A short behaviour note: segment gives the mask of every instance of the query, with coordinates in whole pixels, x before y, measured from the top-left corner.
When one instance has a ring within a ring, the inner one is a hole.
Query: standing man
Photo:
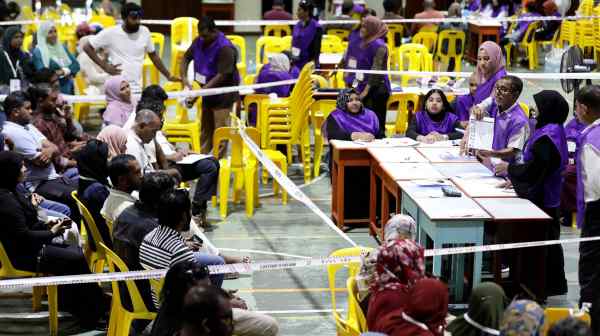
[[[155,67],[170,81],[179,81],[178,78],[170,74],[157,54],[148,28],[144,26],[141,26],[142,10],[139,5],[132,3],[126,3],[121,10],[123,24],[105,29],[93,37],[85,44],[84,49],[88,56],[106,72],[111,75],[118,75],[122,73],[125,78],[129,81],[133,93],[141,92],[141,86],[143,62],[147,52]],[[96,51],[99,47],[108,51],[111,64],[99,57]]]
[[[272,9],[264,13],[263,18],[265,20],[292,20],[294,16],[285,10],[284,1],[282,0],[274,0],[272,5]]]
[[[191,90],[192,86],[186,76],[189,63],[194,60],[194,81],[198,82],[204,89],[239,85],[240,77],[236,66],[237,60],[237,52],[234,46],[216,26],[212,18],[204,16],[200,20],[198,24],[199,35],[193,42],[186,52],[180,68],[180,74],[185,86]],[[202,106],[201,153],[212,153],[214,131],[220,127],[225,127],[229,125],[232,107],[239,99],[238,91],[222,94],[203,97]],[[225,154],[226,147],[222,144],[219,149],[219,158]],[[187,103],[192,103],[195,99]]]

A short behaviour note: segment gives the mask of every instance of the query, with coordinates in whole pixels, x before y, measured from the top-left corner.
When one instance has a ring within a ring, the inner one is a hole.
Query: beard
[[[141,24],[132,25],[126,24],[126,27],[129,33],[135,33],[139,31],[140,25]]]

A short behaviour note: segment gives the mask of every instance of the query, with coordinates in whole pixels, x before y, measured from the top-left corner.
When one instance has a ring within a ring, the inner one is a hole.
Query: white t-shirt
[[[129,81],[133,92],[137,92],[141,91],[142,85],[141,86],[143,62],[146,54],[156,51],[148,28],[144,26],[140,26],[139,30],[135,33],[129,34],[124,31],[121,25],[117,25],[103,30],[88,41],[94,49],[101,48],[108,50],[111,63],[116,65],[119,64],[122,71],[122,75]]]

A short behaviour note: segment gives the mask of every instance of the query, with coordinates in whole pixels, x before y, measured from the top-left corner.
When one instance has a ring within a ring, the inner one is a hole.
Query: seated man
[[[31,102],[28,96],[22,92],[16,91],[7,96],[4,102],[4,110],[7,116],[2,133],[13,141],[15,151],[24,157],[27,171],[25,181],[28,190],[33,191],[48,199],[67,205],[70,209],[72,222],[79,223],[80,217],[78,208],[71,196],[71,192],[77,189],[77,182],[58,174],[52,161],[61,156],[57,146],[48,140],[31,122]]]
[[[435,0],[423,0],[423,6],[424,10],[422,12],[415,14],[414,19],[443,19],[444,17],[443,13],[435,9]],[[412,33],[414,34],[420,31],[421,28],[435,26],[437,25],[435,24],[419,23],[412,23]]]
[[[192,209],[192,214],[195,218],[196,222],[201,226],[209,226],[206,218],[207,202],[216,192],[219,168],[218,160],[212,157],[199,160],[192,164],[178,164],[175,162],[170,163],[162,151],[162,147],[157,140],[157,135],[162,127],[162,111],[158,114],[154,111],[146,109],[136,111],[135,123],[133,127],[129,132],[127,143],[127,153],[135,156],[138,161],[143,172],[144,173],[156,170],[163,170],[180,180],[188,181],[197,179]],[[175,160],[179,161],[184,157],[181,152],[175,152],[176,156]],[[147,146],[152,143],[154,146],[155,152],[152,151],[152,146]]]
[[[137,200],[132,194],[135,191],[139,190],[142,179],[141,169],[138,162],[134,156],[126,154],[115,156],[110,162],[108,168],[109,176],[113,186],[109,191],[109,195],[104,204],[100,212],[103,217],[114,223],[124,209],[134,204]]]

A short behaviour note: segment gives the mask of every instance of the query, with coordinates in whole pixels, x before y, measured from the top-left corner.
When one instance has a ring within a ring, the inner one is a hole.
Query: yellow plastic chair
[[[34,287],[32,292],[33,300],[33,311],[39,311],[41,304],[41,298],[45,291],[47,291],[48,299],[49,325],[50,336],[56,336],[58,333],[58,314],[57,291],[57,286],[53,285],[52,286]],[[4,248],[2,243],[0,241],[0,279],[36,277],[39,275],[34,272],[19,270],[13,267],[12,263]]]
[[[389,110],[391,105],[398,104],[395,123],[391,125],[386,124],[386,136],[390,137],[396,134],[405,134],[410,117],[419,109],[418,105],[419,101],[419,95],[414,93],[392,92],[387,104]],[[414,107],[410,108],[409,103]]]
[[[106,15],[100,14],[102,15],[94,15],[90,18],[89,23],[90,24],[96,23],[101,25],[105,29],[116,25],[116,21],[114,17]]]
[[[254,84],[257,76],[256,74],[248,74],[244,76],[244,80],[243,81],[245,85],[249,85]]]
[[[285,36],[283,37],[282,38],[283,46],[284,50],[288,50],[292,48],[292,36]]]
[[[148,84],[147,78],[147,72],[150,71],[150,83],[155,85],[159,85],[159,72],[152,62],[148,55],[146,55],[144,60],[143,67],[142,77],[143,81],[143,85],[145,88]],[[163,34],[155,32],[151,32],[151,36],[152,42],[155,46],[155,49],[160,59],[162,59],[164,52],[165,37]]]
[[[577,14],[583,16],[591,16],[592,14],[594,4],[594,0],[584,0],[582,1],[581,1],[577,10]]]
[[[412,37],[412,43],[423,44],[432,55],[434,53],[438,37],[438,34],[435,32],[423,31],[421,31],[417,33]]]
[[[96,102],[92,103],[86,102],[77,102],[73,104],[73,115],[76,120],[81,121],[86,118],[89,113],[90,108],[94,107],[101,108],[106,106],[106,102]],[[87,84],[82,72],[80,71],[74,78],[75,90],[76,95],[86,95]]]
[[[311,112],[310,116],[313,127],[314,135],[314,160],[313,164],[314,176],[316,177],[320,175],[320,166],[322,157],[324,140],[322,132],[322,126],[329,115],[336,107],[336,100],[329,99],[315,100],[311,106]]]
[[[31,7],[32,6],[22,6],[21,9],[21,15],[23,19],[24,20],[28,21],[32,21],[36,20],[36,15],[33,11]],[[37,30],[37,26],[34,22],[33,24],[29,24],[24,26],[23,32],[27,35],[33,35]]]
[[[290,36],[292,35],[292,31],[289,25],[266,25],[264,31],[264,36],[273,36],[277,37]]]
[[[525,103],[523,102],[519,102],[519,105],[524,112],[527,117],[531,116],[530,115],[530,110],[529,106]]]
[[[202,97],[199,96],[195,104],[196,110],[196,119],[190,119],[187,108],[183,106],[175,99],[168,99],[165,103],[168,110],[171,107],[175,107],[176,111],[174,119],[165,119],[162,129],[163,132],[168,141],[173,143],[182,142],[190,144],[191,150],[198,153],[201,151],[200,135],[201,125],[202,101]],[[179,91],[183,89],[183,85],[181,83],[167,82],[163,87],[166,92]],[[195,90],[200,88],[199,84],[195,82],[193,84],[193,89]]]
[[[437,32],[439,28],[438,25],[434,24],[427,24],[429,25],[422,26],[419,30],[418,32]]]
[[[289,48],[286,43],[284,38],[269,36],[262,36],[257,39],[256,44],[256,53],[255,58],[256,64],[266,64],[268,61],[268,55],[272,53],[280,53]]]
[[[316,86],[319,88],[327,88],[329,87],[329,83],[327,79],[320,75],[316,75],[314,74],[310,76]]]
[[[360,305],[358,289],[355,277],[352,276],[347,279],[346,285],[348,297],[348,311],[347,315],[349,320],[354,322],[350,324],[358,325],[358,328],[361,333],[368,331],[367,321],[364,313]]]
[[[121,289],[117,281],[111,281],[112,293],[112,306],[107,335],[122,336],[128,336],[130,331],[133,320],[154,320],[156,313],[152,312],[147,308],[137,287],[134,280],[125,280],[128,294],[133,307],[131,311],[127,310],[122,304],[120,295]],[[106,257],[110,273],[117,272],[129,272],[127,265],[121,259],[121,258],[108,248],[104,243],[100,243],[99,248]]]
[[[550,307],[545,309],[544,314],[544,324],[540,331],[540,335],[547,335],[548,331],[553,325],[561,320],[569,317],[573,317],[582,321],[589,325],[591,324],[591,318],[588,312],[577,310],[579,309]]]
[[[397,48],[401,45],[396,44],[396,40],[400,41],[404,34],[404,25],[400,24],[388,24],[387,42],[388,48],[390,51],[390,59],[393,61],[397,59]],[[399,64],[393,63],[391,69],[397,69]]]
[[[344,41],[348,41],[348,36],[349,38],[350,31],[346,29],[327,29],[326,31],[326,35],[339,37],[338,38],[343,42]]]
[[[441,64],[449,64],[451,59],[453,59],[455,66],[454,71],[459,72],[462,70],[462,59],[464,54],[465,44],[465,34],[463,31],[455,30],[443,30],[438,35],[436,52],[435,57]],[[445,49],[443,44],[446,43],[447,47]]]
[[[180,65],[183,59],[183,56],[193,41],[198,35],[198,20],[191,17],[180,17],[175,19],[171,23],[171,57],[170,72],[173,74],[178,74]]]
[[[222,141],[227,141],[230,143],[231,153],[230,157],[219,160],[220,167],[219,172],[219,203],[220,214],[222,218],[226,218],[227,212],[229,189],[231,181],[231,174],[233,174],[233,203],[239,202],[242,189],[245,189],[245,197],[246,213],[248,217],[253,216],[254,208],[258,206],[259,202],[258,193],[258,162],[253,155],[244,155],[244,143],[236,127],[222,127],[215,130],[213,137],[213,156],[218,157],[219,145]],[[271,150],[265,150],[265,155],[278,165],[285,175],[287,173],[287,161],[284,155],[277,151]],[[260,141],[260,136],[259,131],[255,128],[249,127],[245,129],[249,137],[258,145]],[[287,204],[287,193],[282,188],[282,198],[283,204]],[[279,191],[275,183],[274,188],[275,195]]]
[[[526,50],[529,63],[529,69],[533,70],[537,68],[539,62],[538,59],[537,44],[534,38],[535,30],[540,27],[540,22],[532,22],[528,27],[523,37],[521,42],[516,46]],[[511,67],[511,55],[513,43],[509,43],[504,46],[507,55],[506,60],[507,67]]]
[[[595,55],[597,40],[599,36],[596,34],[597,30],[594,25],[594,20],[577,20],[575,25],[576,35],[576,45],[580,47],[585,54]]]
[[[345,49],[342,44],[342,40],[338,37],[333,35],[323,35],[322,37],[321,48],[321,53],[342,54],[344,53]]]
[[[261,129],[261,116],[264,112],[264,104],[266,100],[270,99],[267,94],[259,94],[253,93],[255,94],[246,95],[243,100],[243,107],[249,117],[249,107],[254,105],[256,109],[256,125],[255,125],[257,129]],[[264,147],[263,143],[267,139],[263,140],[262,133],[260,143],[257,144],[261,147]],[[251,84],[255,82],[251,82]]]
[[[396,57],[397,55],[396,63],[398,64],[401,71],[432,71],[432,56],[424,45],[413,43],[407,43],[397,48]],[[407,86],[410,79],[418,77],[416,76],[402,75],[401,84],[403,87]]]
[[[236,48],[238,57],[237,68],[239,72],[241,78],[245,77],[247,73],[246,58],[246,42],[243,36],[237,35],[225,35]]]
[[[22,50],[26,52],[30,52],[32,43],[33,43],[33,35],[27,34],[29,35],[25,35],[24,40],[23,38]]]
[[[328,279],[332,303],[332,312],[336,324],[337,336],[357,336],[361,334],[361,328],[358,320],[357,320],[349,313],[345,319],[338,311],[336,305],[336,276],[338,271],[343,268],[347,267],[348,271],[348,277],[352,278],[356,276],[360,267],[360,262],[357,261],[347,264],[341,264],[327,265]],[[354,247],[335,250],[329,257],[336,257],[359,256],[364,252],[369,250],[358,247]]]
[[[567,46],[571,46],[576,45],[576,22],[572,21],[564,20],[561,24],[557,43],[559,48],[565,47],[565,42]]]
[[[100,243],[104,244],[103,239],[98,229],[93,217],[85,205],[78,199],[77,191],[74,191],[70,194],[75,201],[82,216],[82,223],[88,233],[91,234],[93,241],[96,247],[95,251],[91,249],[91,247],[86,244],[85,249],[85,254],[88,259],[88,263],[92,271],[96,273],[102,273],[104,268],[106,257],[103,250],[97,247]]]

